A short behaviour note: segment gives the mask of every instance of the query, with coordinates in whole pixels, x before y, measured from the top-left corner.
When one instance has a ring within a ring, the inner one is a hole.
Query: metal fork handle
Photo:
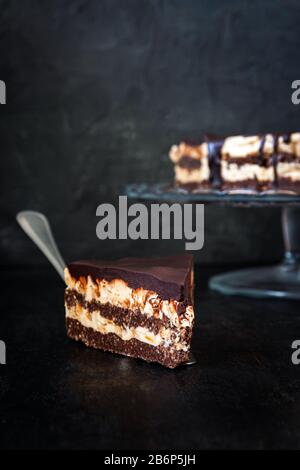
[[[64,269],[66,265],[58,249],[53,236],[49,222],[45,215],[39,212],[27,210],[18,213],[16,217],[18,223],[31,240],[37,245],[53,266],[64,281]]]

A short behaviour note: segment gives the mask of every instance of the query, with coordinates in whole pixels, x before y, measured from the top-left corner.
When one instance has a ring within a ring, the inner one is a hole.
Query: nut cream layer
[[[126,282],[120,279],[115,279],[110,282],[104,279],[98,279],[95,281],[89,276],[76,279],[71,276],[68,268],[65,268],[65,280],[68,288],[74,290],[83,296],[87,302],[94,301],[103,304],[108,303],[116,307],[133,310],[138,310],[141,314],[159,319],[167,318],[172,326],[181,328],[192,327],[194,320],[194,311],[192,305],[183,306],[183,304],[175,300],[161,300],[156,293],[142,288],[134,289],[130,288]]]
[[[300,162],[298,163],[288,163],[280,162],[279,164],[278,162],[277,170],[278,178],[286,178],[290,180],[292,182],[300,182]]]
[[[234,163],[229,164],[224,161],[221,164],[221,172],[223,180],[227,182],[241,182],[251,180],[256,180],[259,182],[272,182],[274,179],[274,171],[273,167],[266,167],[260,166],[256,164],[245,163],[244,165],[240,166]]]
[[[183,168],[177,165],[175,165],[175,180],[180,183],[182,184],[199,183],[205,182],[209,180],[209,176],[210,174],[207,159],[203,162],[203,163],[200,168],[196,169],[193,169]]]
[[[283,153],[296,156],[298,159],[300,156],[300,133],[296,132],[298,133],[291,133],[287,142],[285,140],[283,136],[279,136],[278,141],[278,153]]]
[[[240,136],[227,137],[224,141],[221,151],[222,156],[231,158],[235,158],[256,157],[261,153],[264,155],[272,155],[274,148],[274,139],[271,134],[267,134],[262,142],[262,137],[258,135],[250,136],[246,136],[238,135]]]
[[[118,336],[124,341],[135,339],[143,343],[146,343],[156,347],[161,346],[169,348],[173,348],[178,351],[182,350],[187,351],[189,347],[182,337],[180,330],[176,330],[169,328],[161,327],[158,333],[154,333],[147,328],[139,326],[133,327],[128,327],[124,325],[117,325],[114,321],[103,316],[100,311],[94,310],[91,312],[88,308],[84,307],[78,303],[74,305],[69,305],[65,304],[66,312],[66,317],[79,321],[84,326],[102,334],[107,334],[112,333]]]

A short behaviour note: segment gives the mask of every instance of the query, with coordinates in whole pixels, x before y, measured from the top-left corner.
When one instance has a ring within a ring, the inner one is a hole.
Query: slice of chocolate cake
[[[164,257],[156,259],[126,258],[116,261],[80,261],[69,264],[65,269],[65,278],[67,286],[65,293],[66,323],[68,337],[82,341],[88,346],[159,363],[172,369],[189,358],[190,345],[194,320],[193,299],[193,259],[191,255],[182,254],[177,256]]]

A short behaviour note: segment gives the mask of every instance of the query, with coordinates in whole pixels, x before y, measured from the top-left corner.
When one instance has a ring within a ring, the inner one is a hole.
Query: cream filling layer
[[[248,136],[237,136],[227,137],[222,148],[222,155],[227,155],[236,158],[242,158],[251,156],[255,157],[262,151],[264,155],[272,155],[276,149],[274,147],[275,143],[274,136],[266,133],[263,147],[261,150],[262,139],[263,137],[258,135]],[[285,153],[299,157],[300,155],[300,133],[291,133],[288,143],[284,142],[284,136],[282,135],[278,137],[278,148],[277,146],[278,153]]]
[[[246,136],[238,135],[240,136],[227,137],[224,142],[222,149],[222,155],[227,155],[234,158],[242,158],[252,156],[257,156],[260,151],[261,142],[262,138],[258,135],[250,136]],[[263,154],[272,154],[274,147],[274,140],[271,134],[266,134],[263,149]]]
[[[176,181],[182,184],[197,183],[201,183],[209,180],[209,175],[210,173],[207,158],[202,160],[201,167],[196,169],[191,169],[183,168],[179,166],[175,165],[175,177]]]
[[[148,317],[152,317],[162,319],[164,315],[169,319],[171,324],[177,327],[191,327],[194,319],[194,312],[192,306],[187,306],[185,311],[179,316],[178,311],[179,302],[175,300],[161,300],[155,292],[149,291],[141,288],[135,289],[130,288],[127,283],[120,279],[115,279],[109,282],[103,279],[97,279],[95,282],[89,275],[87,278],[83,277],[76,279],[71,276],[68,268],[65,268],[65,280],[69,289],[72,289],[84,296],[86,301],[90,301],[94,300],[102,304],[109,303],[113,306],[135,310],[137,309]]]
[[[278,149],[279,153],[285,153],[289,154],[294,155],[297,157],[300,157],[300,133],[292,133],[290,136],[289,142],[287,143],[284,142],[284,139],[281,135],[278,140]]]
[[[272,181],[274,180],[274,170],[272,166],[268,167],[262,167],[256,164],[248,164],[238,165],[233,163],[221,162],[221,171],[222,177],[225,181],[232,182],[240,182],[248,180],[254,180],[256,179],[261,182]]]
[[[102,316],[100,312],[96,310],[92,312],[78,304],[75,305],[70,307],[70,306],[65,305],[66,317],[79,321],[84,327],[91,328],[95,331],[103,334],[107,334],[111,333],[115,334],[124,341],[128,341],[132,339],[136,339],[141,342],[149,344],[156,347],[160,345],[164,347],[170,347],[171,344],[176,350],[182,350],[187,351],[188,347],[184,344],[180,342],[180,334],[176,335],[176,338],[171,340],[171,335],[173,332],[169,329],[162,327],[160,330],[159,334],[155,334],[144,327],[129,328],[124,326],[116,325],[113,321]]]
[[[279,162],[277,166],[277,173],[279,177],[291,179],[293,182],[298,181],[300,181],[300,163],[291,163]]]

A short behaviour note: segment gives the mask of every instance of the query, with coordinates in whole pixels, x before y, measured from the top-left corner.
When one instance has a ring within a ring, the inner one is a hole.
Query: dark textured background
[[[300,108],[291,104],[291,82],[300,77],[299,63],[300,37],[299,31],[300,5],[298,0],[237,1],[181,0],[174,1],[140,0],[78,1],[58,0],[45,2],[35,1],[0,0],[0,78],[7,83],[7,104],[0,108],[1,175],[0,212],[0,264],[47,263],[17,226],[14,220],[16,211],[27,208],[41,210],[49,216],[60,248],[67,259],[88,256],[116,256],[145,253],[149,254],[178,249],[178,244],[165,242],[100,242],[95,235],[97,205],[120,193],[120,187],[127,182],[169,181],[172,177],[172,167],[167,158],[168,147],[184,137],[196,138],[206,131],[221,133],[249,133],[258,131],[299,129]],[[273,261],[279,258],[282,250],[279,209],[237,209],[210,206],[206,211],[206,240],[204,250],[199,253],[199,259],[205,263]]]

